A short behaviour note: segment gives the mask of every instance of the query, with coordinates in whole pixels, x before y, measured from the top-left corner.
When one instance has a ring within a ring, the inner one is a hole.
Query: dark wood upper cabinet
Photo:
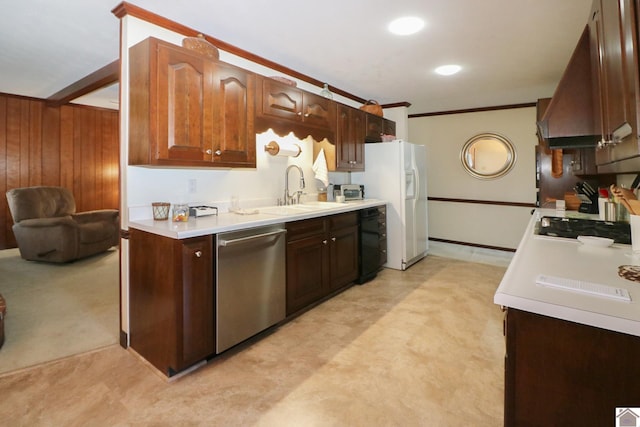
[[[595,160],[598,174],[640,172],[640,147],[638,139],[638,104],[640,100],[640,92],[638,54],[638,2],[634,0],[594,0],[588,22],[543,118],[538,121],[538,130],[547,148],[566,148],[570,149],[589,148],[595,151]]]
[[[214,92],[213,101],[213,123],[214,137],[212,162],[216,165],[226,166],[255,167],[256,163],[256,134],[254,129],[255,111],[255,74],[231,65],[218,62],[214,66],[213,81]]]
[[[336,147],[337,152],[335,170],[340,171],[364,171],[364,148],[366,129],[365,119],[366,114],[364,111],[351,107],[345,105],[339,104],[337,108]]]
[[[392,136],[396,136],[396,124],[394,121],[384,118],[383,121],[383,134],[385,135]]]
[[[538,134],[549,148],[569,148],[594,147],[598,141],[594,124],[594,103],[592,97],[591,51],[589,41],[589,28],[585,27],[566,69],[541,120],[537,122]]]
[[[597,113],[593,119],[601,141],[596,151],[596,164],[601,165],[638,156],[640,152],[638,144],[638,111],[637,106],[639,89],[638,84],[638,37],[636,12],[636,2],[632,0],[594,0],[589,24],[594,82],[593,96]]]
[[[383,126],[384,121],[383,117],[377,116],[370,113],[366,113],[366,134],[365,141],[369,143],[372,142],[381,142],[383,133],[384,125]]]
[[[153,38],[149,38],[130,48],[130,122],[129,165],[186,166],[206,167],[217,166],[255,167],[255,143],[253,95],[255,84],[255,74],[237,67],[211,60],[190,50]]]
[[[336,111],[336,103],[329,99],[294,87],[270,78],[259,76],[258,81],[259,87],[257,93],[257,131],[262,132],[270,128],[282,136],[292,132],[301,139],[309,135],[318,140],[326,139],[333,140],[334,134]]]

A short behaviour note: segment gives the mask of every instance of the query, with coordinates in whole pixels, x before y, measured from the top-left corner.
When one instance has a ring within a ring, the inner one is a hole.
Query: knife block
[[[591,196],[588,196],[590,201],[583,201],[580,205],[578,211],[582,213],[595,214],[599,213],[598,201],[599,195],[595,194]]]

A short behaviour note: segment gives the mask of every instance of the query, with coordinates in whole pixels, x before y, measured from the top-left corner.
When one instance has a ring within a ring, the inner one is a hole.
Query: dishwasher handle
[[[244,243],[250,241],[278,235],[286,233],[286,229],[280,229],[273,231],[239,238],[227,240],[225,239],[220,239],[218,242],[218,246],[228,247],[231,246]]]

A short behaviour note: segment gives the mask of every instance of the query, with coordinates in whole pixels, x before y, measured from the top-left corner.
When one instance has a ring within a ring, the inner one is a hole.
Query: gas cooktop
[[[579,235],[603,237],[613,239],[615,243],[631,244],[631,236],[629,223],[621,222],[613,222],[597,220],[543,216],[540,220],[536,227],[536,234],[556,237],[571,238],[576,239]]]

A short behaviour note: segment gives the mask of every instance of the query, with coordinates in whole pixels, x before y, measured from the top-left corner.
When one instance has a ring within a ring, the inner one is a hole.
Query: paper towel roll
[[[275,141],[271,141],[263,148],[270,154],[276,156],[285,156],[296,157],[300,155],[301,151],[301,147],[296,144],[279,144]]]

